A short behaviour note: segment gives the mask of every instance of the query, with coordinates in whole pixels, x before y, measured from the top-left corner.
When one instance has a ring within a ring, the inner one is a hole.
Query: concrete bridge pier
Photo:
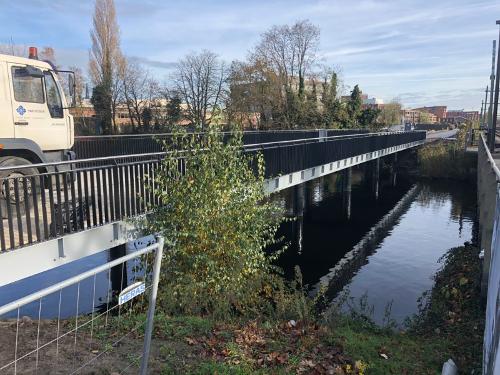
[[[393,160],[391,166],[391,182],[393,187],[395,187],[397,184],[397,178],[398,160],[397,153],[395,153],[393,157]]]
[[[351,201],[352,179],[352,168],[347,168],[342,171],[342,203],[344,216],[349,220],[351,216]]]
[[[295,197],[294,196],[295,206],[295,215],[296,219],[295,221],[296,229],[295,231],[296,235],[296,240],[298,252],[300,254],[302,253],[303,243],[303,218],[305,209],[306,195],[305,183],[301,183],[303,184],[296,185],[294,189],[294,193]]]
[[[379,187],[380,167],[380,158],[377,158],[370,163],[371,171],[371,177],[372,191],[375,198],[376,199],[378,199],[379,195]]]

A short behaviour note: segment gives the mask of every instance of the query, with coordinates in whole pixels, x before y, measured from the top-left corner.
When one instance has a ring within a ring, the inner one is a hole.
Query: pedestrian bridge
[[[28,176],[16,176],[1,180],[5,203],[0,205],[0,217],[4,218],[0,227],[0,286],[4,285],[125,243],[140,236],[131,219],[147,214],[149,207],[160,204],[159,198],[155,193],[155,177],[165,153],[156,139],[167,140],[172,135],[160,135],[80,137],[76,139],[74,148],[79,160],[35,165],[41,172]],[[245,132],[243,137],[245,153],[262,153],[266,164],[265,179],[265,190],[271,193],[360,164],[378,160],[383,157],[424,144],[426,137],[426,132],[405,132],[371,133],[361,130],[309,130],[299,131]],[[181,157],[178,162],[181,169],[186,168],[185,160]]]

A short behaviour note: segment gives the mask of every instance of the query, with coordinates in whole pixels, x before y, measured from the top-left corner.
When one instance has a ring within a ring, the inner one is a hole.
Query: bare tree
[[[54,48],[45,45],[39,53],[39,59],[41,60],[50,62],[53,66],[57,68],[56,55]]]
[[[295,23],[291,28],[292,50],[295,55],[294,62],[296,61],[299,80],[299,96],[303,95],[304,91],[304,80],[307,72],[315,62],[318,49],[320,33],[319,28],[313,25],[308,21],[304,20]]]
[[[113,94],[113,90],[116,89],[116,82],[121,62],[123,58],[120,49],[119,29],[116,17],[115,5],[113,0],[96,0],[93,21],[93,28],[90,33],[92,44],[90,52],[89,71],[94,87],[93,101],[96,111],[102,122],[104,133],[111,133],[112,120],[114,114],[112,110]]]
[[[211,123],[215,116],[215,112],[219,110],[225,93],[225,85],[227,72],[225,64],[220,60],[216,54],[207,50],[205,50],[200,53],[193,53],[186,56],[179,61],[177,69],[174,76],[175,89],[181,96],[187,107],[187,111],[186,116],[192,124],[201,128],[202,130]]]
[[[279,86],[271,91],[280,93],[273,98],[274,102],[272,107],[274,108],[273,123],[279,126],[292,127],[296,126],[302,107],[301,102],[305,100],[306,78],[310,73],[316,61],[320,33],[319,28],[304,19],[291,25],[274,26],[262,35],[260,41],[250,55],[250,61],[253,66],[262,66],[265,70],[262,75],[268,77],[273,77],[272,83]],[[309,84],[310,88],[315,85]]]
[[[143,125],[143,119],[144,111],[152,105],[157,96],[156,92],[158,85],[149,75],[149,72],[143,68],[140,64],[132,60],[127,59],[124,69],[124,72],[122,86],[123,98],[128,110],[132,126],[139,126]]]
[[[319,43],[320,29],[306,20],[297,21],[293,26],[286,25],[274,26],[261,36],[261,40],[251,55],[252,59],[262,61],[276,73],[281,79],[283,85],[290,88],[298,89],[301,95],[304,87],[303,81],[308,71],[312,66],[315,61]]]
[[[28,47],[23,45],[17,45],[12,43],[10,44],[0,44],[0,54],[4,54],[22,57],[27,57],[28,55]]]

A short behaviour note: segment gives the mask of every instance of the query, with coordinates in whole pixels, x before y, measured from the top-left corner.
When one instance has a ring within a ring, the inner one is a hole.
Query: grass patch
[[[365,312],[331,314],[321,317],[300,318],[300,313],[295,311],[296,318],[270,316],[253,319],[242,316],[233,316],[225,320],[215,319],[211,316],[195,316],[189,315],[169,316],[159,310],[155,318],[155,326],[150,365],[151,372],[161,374],[384,374],[440,374],[443,363],[451,357],[457,364],[461,373],[468,374],[481,368],[482,343],[484,324],[484,312],[480,305],[480,266],[477,247],[467,245],[450,250],[442,259],[442,268],[436,273],[434,288],[421,299],[421,312],[409,321],[406,331],[394,331],[389,323],[386,328],[377,327],[366,314],[371,309],[365,305]],[[122,330],[128,331],[144,319],[144,314],[124,314],[120,323],[116,317],[110,319],[111,330],[119,336]],[[143,336],[137,335],[129,338],[140,345]],[[126,351],[118,346],[113,351]]]
[[[423,296],[421,300],[420,313],[408,321],[406,331],[398,332],[378,327],[365,317],[359,316],[336,315],[334,320],[330,319],[331,332],[330,341],[342,345],[346,355],[362,360],[367,366],[367,374],[440,374],[443,363],[450,358],[454,360],[459,369],[460,373],[469,374],[474,371],[480,374],[484,323],[484,311],[481,307],[480,298],[480,264],[478,256],[479,250],[468,243],[464,246],[450,249],[441,260],[442,267],[435,276],[435,284],[432,290]]]

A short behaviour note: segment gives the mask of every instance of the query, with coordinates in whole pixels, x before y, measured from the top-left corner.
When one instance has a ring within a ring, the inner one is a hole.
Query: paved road
[[[427,140],[443,139],[455,137],[458,131],[459,130],[455,129],[453,130],[435,131],[427,132]]]

